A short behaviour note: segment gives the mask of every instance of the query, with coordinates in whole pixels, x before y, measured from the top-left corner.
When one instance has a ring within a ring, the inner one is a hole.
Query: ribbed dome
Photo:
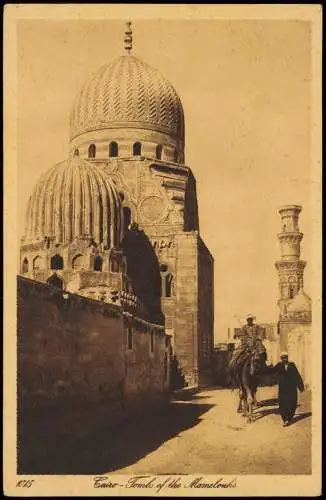
[[[71,114],[70,122],[71,128],[71,140],[83,133],[100,129],[123,127],[134,128],[143,128],[165,133],[177,140],[184,141],[184,118],[182,105],[180,99],[172,86],[159,72],[133,56],[127,55],[119,58],[110,64],[103,67],[88,80],[76,98]]]
[[[307,312],[311,311],[311,298],[302,290],[304,289],[300,289],[297,294],[289,304],[287,309],[288,313],[297,312]]]
[[[26,227],[24,243],[41,241],[45,237],[54,237],[55,241],[62,244],[70,243],[76,239],[90,235],[96,244],[102,243],[109,248],[118,247],[122,239],[123,223],[119,196],[114,186],[105,174],[96,166],[78,158],[73,158],[55,166],[41,176],[28,203],[26,218]]]

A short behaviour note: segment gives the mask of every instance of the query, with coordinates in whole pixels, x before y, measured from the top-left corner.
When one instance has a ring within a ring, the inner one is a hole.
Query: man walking
[[[279,387],[278,398],[280,415],[283,421],[283,426],[288,426],[292,420],[297,407],[297,388],[302,392],[304,391],[304,383],[294,362],[289,362],[287,352],[282,352],[280,356],[280,362],[273,367],[268,367],[268,371],[278,374],[278,383]]]

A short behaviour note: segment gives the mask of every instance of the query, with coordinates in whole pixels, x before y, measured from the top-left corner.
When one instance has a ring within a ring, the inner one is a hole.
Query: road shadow
[[[275,408],[271,408],[260,411],[260,410],[258,407],[255,413],[255,421],[260,420],[265,417],[272,414],[279,414],[279,411],[277,407]]]
[[[255,421],[259,420],[271,414],[280,415],[278,406],[273,408],[265,409],[261,411],[260,411],[258,407],[255,414]],[[306,412],[304,413],[298,414],[294,416],[292,421],[288,425],[292,425],[301,420],[309,417],[313,414],[310,412]]]
[[[182,394],[178,394],[177,396],[173,396],[172,399],[177,402],[178,401],[192,401],[203,400],[208,399],[214,397],[209,395],[192,394],[188,393],[184,393]]]
[[[258,406],[259,408],[269,406],[274,406],[278,404],[278,399],[276,398],[272,398],[258,402]]]
[[[293,420],[287,425],[293,425],[301,420],[305,419],[311,416],[313,414],[310,412],[306,412],[304,413],[298,414],[293,417]]]
[[[24,463],[24,474],[65,475],[80,475],[101,474],[118,470],[133,464],[158,448],[165,442],[173,438],[178,438],[178,434],[200,423],[202,415],[212,408],[213,404],[203,404],[175,402],[170,402],[159,414],[148,413],[145,418],[130,419],[113,428],[101,428],[80,442],[66,446],[64,442],[58,442],[58,450],[37,463]]]

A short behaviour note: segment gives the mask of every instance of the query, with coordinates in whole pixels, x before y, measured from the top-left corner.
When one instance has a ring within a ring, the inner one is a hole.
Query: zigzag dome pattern
[[[26,215],[26,224],[25,235],[23,239],[24,243],[35,243],[42,240],[46,237],[53,237],[56,243],[67,244],[86,236],[92,238],[95,244],[103,244],[105,248],[118,248],[123,238],[123,215],[119,195],[115,187],[103,171],[95,165],[78,158],[72,158],[56,165],[41,176],[29,200]]]
[[[184,114],[181,101],[172,85],[157,71],[135,57],[130,55],[123,55],[110,64],[103,67],[89,79],[75,99],[70,118],[70,139],[72,140],[79,135],[91,131],[101,129],[122,127],[135,128],[143,128],[165,133],[184,143]]]

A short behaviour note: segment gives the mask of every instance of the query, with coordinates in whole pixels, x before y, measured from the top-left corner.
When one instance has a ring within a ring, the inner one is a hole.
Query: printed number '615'
[[[19,481],[18,481],[16,486],[18,487],[22,487],[29,488],[31,487],[34,481],[35,480],[21,480]]]

